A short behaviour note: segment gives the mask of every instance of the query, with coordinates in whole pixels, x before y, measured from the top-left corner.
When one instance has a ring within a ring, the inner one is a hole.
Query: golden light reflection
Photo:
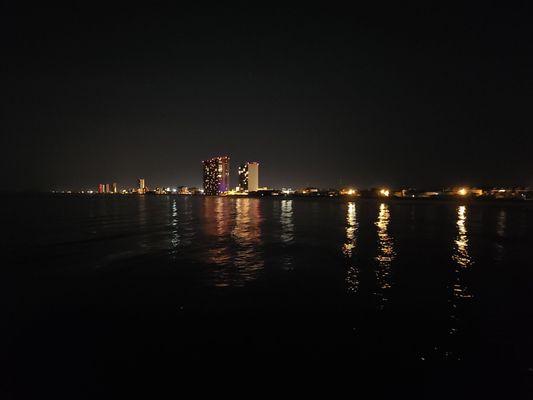
[[[376,274],[377,285],[379,290],[375,293],[381,298],[381,307],[388,299],[386,293],[391,286],[391,273],[390,268],[395,256],[393,239],[388,232],[388,228],[390,221],[390,215],[389,206],[383,202],[380,206],[379,211],[378,218],[375,224],[378,229],[378,254],[376,257],[378,264]]]
[[[211,237],[209,240],[209,247],[206,252],[206,261],[210,263],[222,266],[228,265],[231,260],[229,245],[230,221],[231,217],[228,200],[222,197],[206,197],[204,201],[204,211],[206,220],[204,226],[206,234]]]
[[[472,264],[472,260],[469,253],[469,244],[467,226],[467,207],[463,205],[457,208],[457,219],[456,223],[457,231],[454,243],[454,250],[452,256],[454,263],[454,276],[452,286],[452,293],[450,317],[451,323],[449,334],[454,336],[459,330],[459,318],[460,310],[465,301],[473,297],[464,282],[464,273]]]
[[[468,209],[464,204],[456,208],[455,221],[455,233],[453,237],[453,246],[451,258],[453,262],[453,272],[450,284],[448,286],[449,291],[448,306],[449,320],[446,328],[448,335],[442,342],[437,344],[434,348],[435,353],[445,360],[454,360],[458,361],[462,360],[464,348],[461,344],[462,339],[460,333],[464,328],[466,318],[465,317],[472,295],[469,291],[465,282],[465,274],[473,264],[473,260],[470,255],[468,229]]]
[[[214,285],[218,287],[241,286],[256,278],[264,265],[262,250],[261,228],[262,218],[259,199],[247,198],[238,198],[219,197],[204,199],[205,211],[206,241],[207,249],[201,253],[201,258],[211,265],[210,271],[213,275]]]
[[[356,206],[354,202],[348,203],[346,222],[346,241],[343,246],[343,252],[347,257],[351,257],[356,244],[355,238],[355,234],[357,229],[356,216]]]
[[[236,214],[235,218],[236,222],[232,234],[237,246],[237,250],[234,260],[234,265],[236,269],[240,283],[254,279],[258,271],[263,268],[264,262],[260,251],[261,237],[261,231],[260,224],[262,220],[260,209],[260,199],[240,198],[236,200]]]
[[[346,241],[343,245],[342,250],[349,262],[347,272],[346,279],[347,291],[355,293],[359,290],[359,268],[355,265],[353,257],[356,246],[356,240],[358,227],[356,209],[356,204],[353,202],[349,202],[347,207],[346,224]]]
[[[452,257],[455,262],[461,267],[464,268],[468,267],[471,263],[471,261],[468,250],[468,240],[466,222],[466,206],[458,206],[457,213],[457,220],[456,224],[457,228],[457,233],[455,241],[455,251]]]

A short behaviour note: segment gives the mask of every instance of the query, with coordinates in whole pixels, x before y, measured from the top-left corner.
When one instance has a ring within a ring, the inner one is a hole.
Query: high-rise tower
[[[239,175],[239,185],[240,189],[246,191],[250,192],[254,192],[258,190],[258,173],[259,163],[255,162],[247,162],[239,167],[238,171]]]
[[[204,194],[209,195],[218,195],[226,193],[229,189],[229,157],[225,156],[212,158],[203,162],[203,176]]]
[[[145,194],[146,192],[145,179],[143,178],[139,178],[138,181],[138,193],[141,194]]]

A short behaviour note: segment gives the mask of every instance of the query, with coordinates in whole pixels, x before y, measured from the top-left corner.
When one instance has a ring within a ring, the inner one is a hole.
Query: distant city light
[[[358,194],[358,190],[352,187],[348,187],[346,188],[342,188],[338,193],[338,194],[343,195],[354,196]]]
[[[410,198],[445,198],[462,197],[486,199],[508,199],[533,200],[533,187],[495,187],[455,186],[429,191],[421,189],[407,187],[360,189],[350,186],[338,188],[322,188],[310,186],[295,190],[289,187],[284,187],[280,189],[258,185],[258,162],[247,162],[240,165],[238,169],[239,181],[234,190],[229,189],[230,167],[230,157],[222,156],[203,161],[203,188],[182,186],[174,187],[155,187],[149,188],[144,178],[137,178],[137,187],[119,189],[117,182],[107,183],[99,183],[96,188],[91,189],[63,190],[52,190],[53,193],[70,194],[74,193],[87,194],[121,194],[125,195],[136,194],[164,195],[168,194],[187,195],[260,196],[292,195],[297,196],[321,196],[326,197],[349,196],[353,201],[355,197],[368,198],[389,198],[393,199]]]

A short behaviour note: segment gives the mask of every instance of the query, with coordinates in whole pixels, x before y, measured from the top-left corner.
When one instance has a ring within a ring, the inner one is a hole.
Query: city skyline
[[[276,196],[283,195],[335,197],[342,196],[348,198],[363,197],[367,198],[396,199],[422,198],[427,199],[474,198],[500,200],[531,200],[533,193],[533,188],[521,186],[486,186],[480,187],[468,185],[457,185],[437,189],[385,186],[366,188],[351,186],[322,188],[311,186],[300,188],[283,187],[279,188],[264,186],[259,187],[259,163],[254,161],[240,164],[237,169],[237,185],[233,189],[230,182],[231,172],[231,158],[225,155],[210,158],[202,161],[203,181],[202,188],[183,186],[150,186],[146,184],[145,178],[137,178],[137,188],[124,188],[119,191],[117,183],[99,183],[97,190],[90,189],[75,191],[59,191],[53,190],[54,193],[111,194],[125,194],[190,195],[223,196]]]
[[[296,186],[286,185],[281,187],[277,186],[259,185],[259,163],[255,161],[240,163],[236,169],[231,167],[231,157],[224,155],[210,158],[202,161],[202,183],[198,185],[185,185],[181,183],[146,185],[146,178],[136,178],[136,187],[124,186],[120,189],[120,193],[133,192],[143,194],[150,192],[156,192],[160,194],[168,193],[191,194],[187,189],[191,188],[195,192],[202,187],[202,194],[210,195],[237,194],[241,192],[253,193],[259,190],[296,191],[307,192],[337,190],[339,195],[352,195],[360,191],[375,191],[379,195],[386,197],[395,190],[397,194],[390,197],[406,197],[404,195],[398,196],[399,192],[413,191],[437,194],[439,192],[454,192],[458,195],[481,195],[481,191],[490,192],[509,192],[516,190],[531,191],[531,187],[524,185],[490,185],[455,184],[444,186],[430,185],[425,187],[403,186],[397,186],[385,184],[370,186],[363,186],[348,184],[333,185],[322,187],[315,185]],[[53,192],[81,192],[105,194],[119,193],[117,181],[112,183],[98,183],[96,190],[85,188],[54,189]],[[235,184],[231,187],[232,173]],[[181,193],[182,189],[187,193]]]
[[[232,12],[220,5],[206,10],[169,5],[147,14],[144,7],[121,7],[91,3],[58,8],[44,4],[31,7],[9,1],[2,14],[5,63],[3,91],[2,180],[4,190],[93,187],[103,179],[133,186],[135,177],[144,176],[152,182],[201,186],[202,177],[196,162],[213,154],[230,154],[236,160],[259,160],[269,167],[262,172],[262,181],[273,187],[388,186],[415,187],[462,185],[533,185],[532,128],[527,102],[531,96],[530,5],[470,5],[396,4],[386,12],[374,4],[359,5],[356,13],[318,8],[270,8],[261,12],[251,7]]]

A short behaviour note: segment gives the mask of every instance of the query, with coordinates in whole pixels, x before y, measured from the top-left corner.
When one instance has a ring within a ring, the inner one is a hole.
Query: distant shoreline
[[[111,198],[153,198],[159,197],[200,198],[223,198],[234,199],[245,198],[249,199],[300,200],[325,200],[361,201],[400,202],[420,202],[441,203],[445,202],[462,203],[496,203],[500,204],[505,203],[518,203],[533,204],[533,198],[494,198],[486,196],[444,196],[422,197],[381,197],[340,195],[336,196],[316,195],[299,195],[295,194],[283,195],[205,195],[197,194],[193,195],[175,194],[131,194],[65,193],[38,192],[4,192],[3,195],[25,196],[32,195],[67,197],[80,197],[110,199]]]

